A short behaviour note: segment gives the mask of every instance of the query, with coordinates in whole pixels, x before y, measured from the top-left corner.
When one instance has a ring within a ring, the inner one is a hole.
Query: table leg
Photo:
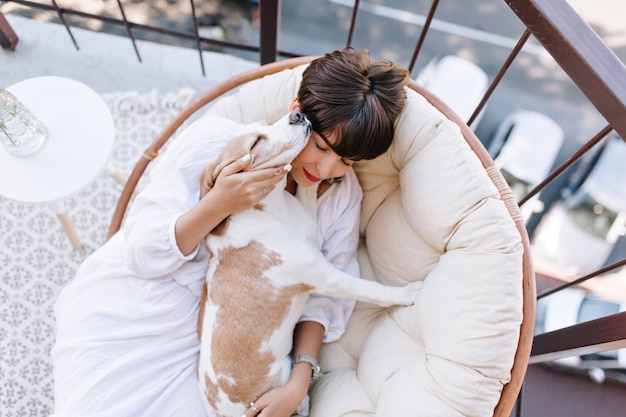
[[[110,162],[108,162],[106,167],[108,174],[112,176],[115,181],[122,185],[125,185],[128,180],[128,177],[119,170],[115,165]]]
[[[74,249],[81,249],[83,245],[77,232],[72,221],[71,220],[63,202],[56,202],[52,204],[52,208],[56,214],[62,226],[62,227]]]
[[[108,175],[109,173],[115,181],[124,186],[128,181],[128,177],[113,164],[109,162],[106,167]],[[139,193],[140,189],[137,185],[133,191],[133,195],[137,195]]]

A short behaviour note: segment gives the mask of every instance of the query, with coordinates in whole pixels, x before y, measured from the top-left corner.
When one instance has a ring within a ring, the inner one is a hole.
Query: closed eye
[[[329,150],[329,149],[321,145],[316,141],[318,140],[314,140],[314,142],[317,148],[322,151],[328,152]]]
[[[320,145],[317,141],[318,140],[314,140],[315,146],[320,150],[326,152],[334,152],[334,151],[324,146]],[[351,160],[346,158],[341,157],[341,162],[345,165],[349,167],[351,167],[354,162],[354,161]]]

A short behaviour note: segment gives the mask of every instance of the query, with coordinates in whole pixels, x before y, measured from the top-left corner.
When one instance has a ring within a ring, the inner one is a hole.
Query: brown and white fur
[[[208,415],[241,417],[251,401],[255,401],[265,392],[287,381],[291,367],[290,355],[294,327],[302,313],[310,292],[335,297],[349,298],[384,306],[412,304],[421,282],[404,287],[388,287],[372,281],[356,278],[333,267],[324,257],[315,242],[316,224],[301,202],[284,190],[286,183],[280,182],[257,207],[232,215],[205,239],[211,256],[201,303],[198,331],[201,343],[198,371],[199,385]],[[218,158],[205,171],[201,180],[206,193],[224,166],[248,153],[252,155],[249,170],[289,164],[306,145],[311,129],[309,121],[297,110],[275,123],[230,140]]]

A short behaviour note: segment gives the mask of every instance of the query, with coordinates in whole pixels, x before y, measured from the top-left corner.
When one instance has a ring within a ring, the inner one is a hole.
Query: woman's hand
[[[284,385],[275,388],[268,391],[262,395],[254,402],[254,406],[258,411],[251,407],[246,410],[243,417],[289,417],[293,415],[297,408],[305,397],[309,386],[311,375],[311,367],[306,363],[300,363],[294,367],[292,374],[288,382]]]
[[[243,416],[247,417],[288,417],[292,415],[305,397],[309,387],[312,375],[312,366],[306,362],[298,362],[292,368],[290,376],[286,384],[268,391],[259,397],[254,403],[255,408],[249,407]],[[307,354],[314,357],[318,357],[324,333],[324,327],[319,323],[311,321],[302,321],[296,325],[294,333],[294,354]]]
[[[259,203],[267,194],[271,192],[288,171],[291,167],[276,167],[268,168],[251,172],[241,172],[247,167],[250,162],[249,154],[224,167],[224,168],[218,176],[213,187],[207,194],[207,196],[213,194],[211,198],[215,201],[220,202],[227,214],[227,216],[252,207]]]

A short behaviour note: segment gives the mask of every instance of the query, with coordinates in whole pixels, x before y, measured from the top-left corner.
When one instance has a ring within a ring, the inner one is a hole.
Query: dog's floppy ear
[[[256,132],[252,132],[236,136],[229,141],[224,147],[218,157],[205,168],[200,178],[200,198],[207,194],[209,190],[213,187],[216,179],[222,171],[224,167],[247,154],[249,154],[254,146],[263,135]]]

